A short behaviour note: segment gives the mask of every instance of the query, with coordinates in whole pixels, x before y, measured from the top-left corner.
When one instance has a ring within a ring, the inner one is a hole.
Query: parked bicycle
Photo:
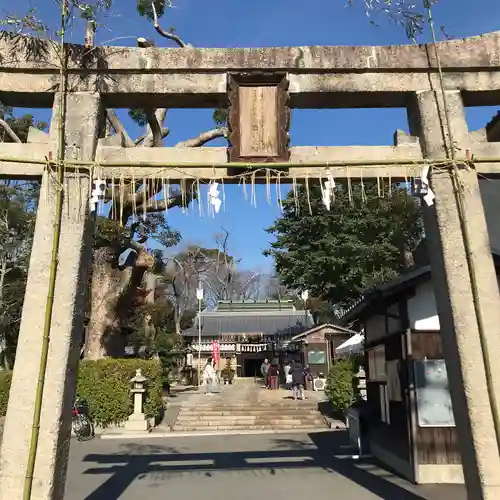
[[[90,413],[88,403],[84,400],[77,399],[73,405],[72,424],[72,429],[74,433],[79,441],[87,441],[93,439],[95,435],[94,427],[90,418]]]

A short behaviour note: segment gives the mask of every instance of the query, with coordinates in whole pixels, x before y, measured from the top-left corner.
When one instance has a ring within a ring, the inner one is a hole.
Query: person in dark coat
[[[294,361],[291,367],[292,382],[292,386],[293,396],[294,400],[300,399],[303,400],[305,399],[304,392],[304,382],[305,384],[304,368],[300,362]]]
[[[278,380],[279,376],[279,368],[277,364],[273,362],[270,367],[269,370],[269,383],[270,389],[277,389],[279,388],[279,384]]]

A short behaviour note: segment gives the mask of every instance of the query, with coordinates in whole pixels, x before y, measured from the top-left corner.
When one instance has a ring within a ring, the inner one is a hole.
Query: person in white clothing
[[[209,395],[213,394],[212,390],[215,379],[216,373],[213,365],[213,361],[211,357],[209,357],[203,371],[202,380],[205,387],[205,394]]]

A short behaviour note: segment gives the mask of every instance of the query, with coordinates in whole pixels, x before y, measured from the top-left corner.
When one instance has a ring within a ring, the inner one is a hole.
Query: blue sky
[[[362,0],[354,0],[355,7],[345,8],[346,0],[254,0],[250,2],[231,0],[174,0],[176,7],[168,10],[162,22],[166,29],[173,25],[181,38],[197,47],[243,47],[304,45],[379,45],[408,43],[403,30],[389,23],[383,17],[378,19],[379,26],[371,25],[362,8]],[[268,247],[270,236],[264,231],[280,213],[275,197],[270,205],[266,202],[265,187],[257,189],[257,209],[245,201],[239,186],[225,186],[226,209],[213,218],[199,217],[197,208],[185,215],[174,209],[169,214],[170,223],[181,231],[184,243],[196,243],[209,246],[222,225],[231,232],[230,251],[243,260],[243,267],[263,271],[271,268],[272,262],[262,256],[262,250]],[[394,131],[398,128],[407,130],[406,115],[403,110],[362,110],[295,110],[292,115],[291,139],[293,145],[364,145],[391,144]],[[455,37],[469,36],[500,29],[500,0],[440,0],[433,10],[437,27],[445,25],[447,33]],[[135,46],[135,37],[142,36],[155,39],[159,46],[169,46],[168,41],[156,35],[152,25],[137,15],[135,9],[135,0],[115,0],[114,14],[105,18],[97,36],[98,43]],[[210,110],[170,110],[167,121],[172,133],[165,144],[172,145],[213,126]],[[17,11],[22,12],[25,6],[33,5],[38,7],[46,21],[55,26],[58,21],[58,15],[52,0],[15,1]],[[495,107],[468,109],[468,121],[471,129],[483,127],[496,111]],[[126,116],[123,109],[119,114],[132,137],[140,135],[140,131]],[[14,3],[10,0],[0,0],[1,12],[10,12]],[[74,41],[81,41],[83,33],[78,26],[71,35]],[[47,120],[47,112],[38,111],[36,115]],[[104,43],[118,37],[131,37],[118,39]]]

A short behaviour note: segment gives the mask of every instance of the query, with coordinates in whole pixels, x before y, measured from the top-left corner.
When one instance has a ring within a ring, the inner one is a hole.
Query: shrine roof
[[[312,315],[307,311],[295,311],[264,311],[238,312],[224,311],[214,312],[202,311],[201,318],[202,336],[212,336],[237,334],[256,335],[296,335],[313,327],[314,323]],[[198,336],[198,318],[197,316],[194,326],[182,332],[184,336]]]

